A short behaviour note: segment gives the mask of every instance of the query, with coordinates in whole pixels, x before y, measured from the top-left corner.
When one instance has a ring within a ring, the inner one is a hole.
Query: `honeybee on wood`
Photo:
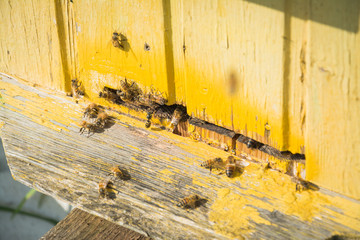
[[[151,126],[151,121],[153,112],[152,114],[152,112],[148,112],[146,117],[147,119],[146,124],[145,122],[145,127],[148,128]]]
[[[99,110],[99,106],[97,104],[93,103],[90,104],[86,107],[84,111],[84,115],[82,116],[86,117],[88,116],[90,117],[94,117],[98,114]]]
[[[109,186],[113,183],[109,180],[111,179],[106,178],[108,179],[101,180],[98,185],[99,196],[103,198],[108,198],[109,196]]]
[[[99,97],[105,98],[106,99],[114,103],[116,103],[118,104],[122,102],[122,101],[118,95],[117,96],[117,91],[113,89],[107,88],[109,87],[104,87],[102,92],[101,90],[99,93]]]
[[[187,115],[185,107],[180,106],[176,108],[173,114],[170,125],[172,129],[173,133],[180,121],[182,121]]]
[[[163,105],[167,103],[167,99],[166,99],[163,97],[161,92],[157,91],[152,87],[151,87],[149,92],[141,95],[139,98],[139,102],[147,106],[152,107],[160,105]]]
[[[210,173],[212,169],[213,168],[217,168],[222,167],[223,164],[223,160],[220,158],[212,158],[214,159],[209,159],[205,161],[204,161],[199,165],[202,167],[207,168],[205,169],[210,169]]]
[[[84,95],[84,92],[80,89],[81,87],[81,83],[76,79],[72,79],[71,82],[71,96],[78,99],[79,95]]]
[[[194,194],[195,195],[191,195],[182,199],[177,205],[178,207],[187,208],[194,208],[196,207],[198,202],[200,199],[200,197],[198,195]]]
[[[237,170],[240,170],[245,167],[249,165],[249,163],[245,161],[241,160],[236,160],[233,156],[229,156],[225,162],[220,158],[217,158],[205,161],[201,164],[201,166],[206,168],[210,168],[210,173],[213,168],[216,168],[222,170],[219,174],[227,173],[226,174],[227,176],[231,178]]]
[[[296,191],[299,192],[305,191],[308,190],[317,191],[321,189],[317,186],[317,185],[305,180],[293,177],[292,179],[296,184]]]
[[[102,128],[106,126],[104,125],[106,125],[109,118],[108,114],[102,111],[98,114],[98,115],[95,121],[95,125]]]
[[[124,50],[125,48],[123,43],[125,42],[123,41],[127,41],[125,37],[125,39],[122,38],[120,33],[114,32],[113,31],[112,39],[113,40],[111,40],[114,47]]]
[[[201,137],[199,133],[194,131],[195,132],[190,132],[189,135],[190,139],[195,140],[193,141],[197,141],[201,140]]]
[[[121,86],[121,91],[118,90],[116,93],[123,101],[131,101],[138,100],[140,93],[141,95],[141,91],[140,89],[136,84],[135,82],[129,83],[125,77],[125,80],[121,80],[120,82]]]
[[[96,128],[96,125],[91,123],[89,123],[86,121],[82,121],[80,125],[81,125],[80,131],[79,131],[81,136],[81,133],[82,135],[87,128],[88,131],[88,137],[89,137],[91,132],[95,132]]]
[[[227,160],[225,168],[225,172],[228,177],[233,177],[233,175],[236,169],[236,165],[235,160],[233,156],[229,156]]]
[[[115,177],[122,179],[126,178],[125,177],[124,173],[120,170],[119,166],[114,166],[116,167],[112,167],[111,170],[111,174]]]

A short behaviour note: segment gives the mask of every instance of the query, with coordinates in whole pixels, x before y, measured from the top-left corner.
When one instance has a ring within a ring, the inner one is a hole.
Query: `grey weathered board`
[[[15,180],[53,197],[65,201],[78,208],[138,232],[155,239],[226,239],[230,237],[214,230],[215,223],[209,220],[209,211],[217,196],[215,189],[228,188],[245,198],[268,202],[267,198],[261,199],[251,194],[246,195],[241,191],[245,186],[237,181],[223,181],[224,176],[212,175],[213,181],[194,182],[194,176],[201,178],[209,178],[209,171],[199,167],[200,161],[204,160],[204,156],[198,156],[196,152],[191,153],[178,146],[176,138],[172,139],[157,133],[156,129],[148,130],[117,120],[115,124],[104,131],[87,137],[78,133],[79,127],[74,124],[66,125],[51,121],[69,131],[58,131],[48,127],[47,122],[52,120],[36,114],[42,110],[52,112],[51,105],[55,109],[64,106],[68,109],[61,114],[66,115],[68,110],[79,109],[77,114],[68,113],[75,122],[80,121],[81,109],[72,99],[24,85],[16,80],[2,76],[0,80],[0,91],[5,102],[0,109],[0,122],[5,124],[0,129],[9,166]],[[331,214],[324,212],[310,222],[302,220],[295,216],[286,214],[280,211],[270,211],[256,205],[254,200],[254,207],[261,217],[272,224],[262,224],[252,220],[252,215],[248,216],[252,232],[246,232],[237,238],[268,239],[324,239],[332,236],[334,232],[360,234],[356,230],[336,222]],[[112,200],[99,198],[98,189],[98,182],[108,176],[110,167],[114,165],[118,165],[129,172],[131,179],[124,181],[115,181],[116,198]],[[180,199],[191,193],[197,194],[206,200],[202,205],[192,210],[179,209],[176,204]],[[26,108],[20,109],[22,105],[15,106],[9,100],[19,99],[26,104]],[[35,101],[29,96],[35,92],[40,100]],[[161,174],[169,170],[174,174]],[[1,84],[8,86],[3,89]],[[27,111],[30,106],[34,108]]]
[[[99,217],[88,213],[79,209],[75,209],[54,227],[42,237],[41,236],[40,240],[95,240],[101,239],[112,240],[120,240],[118,239],[127,240],[150,240],[150,238],[128,229],[118,225]]]

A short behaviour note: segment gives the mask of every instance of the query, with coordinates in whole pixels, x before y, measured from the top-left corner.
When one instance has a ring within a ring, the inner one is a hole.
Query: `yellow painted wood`
[[[184,35],[186,50],[184,57],[186,61],[186,102],[189,114],[205,120],[234,130],[256,139],[263,140],[266,122],[271,128],[271,139],[268,143],[281,149],[286,145],[283,140],[282,124],[283,112],[282,102],[283,80],[283,52],[284,12],[243,1],[184,1]],[[274,4],[280,8],[284,8],[284,1],[275,1]]]
[[[0,31],[0,71],[17,76],[34,84],[38,84],[57,89],[65,90],[65,83],[64,79],[70,78],[70,72],[66,59],[62,58],[66,53],[66,49],[59,37],[61,33],[59,26],[63,24],[61,11],[59,8],[60,2],[54,1],[38,1],[34,0],[28,1],[22,1],[10,0],[8,1],[0,1],[0,14],[1,18]]]
[[[360,198],[360,189],[355,183],[359,181],[359,128],[360,124],[359,95],[359,11],[359,3],[349,0],[342,1],[278,0],[273,1],[259,0],[193,1],[189,0],[109,1],[66,0],[45,2],[36,0],[22,2],[11,0],[0,2],[0,71],[13,75],[33,83],[60,90],[69,91],[71,78],[78,78],[83,84],[86,96],[95,101],[103,85],[118,88],[122,79],[127,78],[136,81],[146,92],[152,86],[169,99],[169,104],[177,103],[186,104],[189,114],[246,135],[280,149],[306,154],[307,178],[323,186],[355,198]],[[125,51],[113,47],[111,41],[112,31],[118,31],[127,37],[129,46]],[[150,51],[143,50],[146,42],[150,47]]]
[[[242,173],[238,172],[231,179],[214,168],[212,173],[200,166],[202,161],[216,157],[227,158],[230,154],[201,142],[197,142],[154,128],[145,129],[143,123],[134,118],[105,109],[114,119],[114,123],[103,131],[99,131],[88,137],[79,134],[79,126],[86,104],[82,100],[77,104],[58,92],[43,89],[39,87],[30,87],[15,79],[1,76],[0,83],[4,104],[0,106],[0,132],[9,166],[14,179],[49,195],[67,202],[83,210],[148,235],[153,239],[305,239],[327,239],[336,234],[353,235],[360,235],[360,202],[326,190],[297,192],[291,177],[280,172],[267,168],[265,164],[256,164],[248,158],[242,160],[248,162]],[[99,198],[98,182],[109,177],[111,166],[119,165],[130,178],[113,180],[113,199]],[[179,200],[185,196],[194,193],[206,200],[195,209],[183,209],[176,206]]]
[[[351,1],[340,2],[336,1],[319,1],[311,5],[311,13],[319,18],[317,22],[312,22],[310,26],[310,59],[309,80],[307,84],[306,141],[306,164],[307,178],[325,187],[359,199],[360,195],[360,143],[360,48],[359,18],[360,3]],[[322,24],[322,22],[334,21],[336,15],[336,27]]]
[[[84,85],[86,94],[92,99],[96,97],[104,85],[116,88],[120,88],[120,81],[125,78],[136,81],[142,87],[148,87],[152,86],[164,94],[169,100],[170,105],[175,101],[175,93],[173,81],[173,64],[171,60],[172,51],[170,41],[171,36],[164,34],[164,16],[162,1],[158,0],[146,1],[87,1],[74,1],[73,7],[75,12],[74,16],[76,24],[76,31],[75,38],[79,60],[80,69],[79,76]],[[114,31],[121,33],[127,38],[127,43],[124,50],[114,47],[111,42],[111,38]],[[145,43],[151,47],[149,51],[144,50]]]

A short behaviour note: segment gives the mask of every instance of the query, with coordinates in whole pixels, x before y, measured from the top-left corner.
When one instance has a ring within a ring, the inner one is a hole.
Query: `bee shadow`
[[[240,177],[244,172],[244,168],[237,168],[234,173],[233,175],[233,179],[235,177]]]
[[[154,131],[162,131],[165,130],[161,127],[151,127],[151,130]]]
[[[108,117],[108,118],[103,128],[103,129],[107,129],[113,127],[111,126],[115,125],[115,118],[113,117]]]
[[[195,205],[195,208],[203,206],[208,202],[208,200],[204,198],[202,198],[198,200]]]
[[[124,169],[119,169],[122,171],[123,175],[122,180],[126,181],[131,180],[131,176],[128,170]]]
[[[131,48],[131,47],[126,36],[121,33],[119,35],[122,47],[121,49],[126,52],[129,52]]]
[[[107,198],[112,200],[116,199],[116,193],[112,191],[108,191],[107,196]]]

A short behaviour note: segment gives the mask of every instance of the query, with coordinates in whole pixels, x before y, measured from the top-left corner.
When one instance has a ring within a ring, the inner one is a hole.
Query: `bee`
[[[163,105],[167,103],[167,99],[166,99],[161,95],[163,95],[161,92],[157,91],[152,87],[151,87],[149,92],[145,94],[142,95],[139,99],[140,103],[141,103],[145,105],[150,106],[150,107],[154,105]]]
[[[228,144],[224,143],[222,143],[220,147],[222,148],[220,149],[223,149],[225,151],[229,151],[229,147]]]
[[[264,144],[252,139],[249,139],[246,144],[247,147],[251,149],[258,149],[262,147],[263,145],[264,147]]]
[[[189,135],[190,139],[195,140],[193,141],[197,141],[201,140],[201,137],[199,133],[194,131],[195,132],[190,132]]]
[[[116,92],[119,97],[124,101],[133,101],[138,99],[140,94],[141,94],[141,90],[138,87],[135,82],[129,83],[125,77],[125,80],[121,80],[120,82],[121,86],[121,90],[119,90]]]
[[[124,173],[120,170],[119,166],[114,166],[116,167],[112,167],[111,170],[111,174],[115,177],[122,179],[126,178],[125,177]]]
[[[202,167],[207,168],[205,169],[210,169],[210,173],[212,169],[212,168],[221,167],[222,163],[223,165],[223,160],[220,158],[215,158],[213,159],[209,159],[205,161],[204,161],[199,165]]]
[[[217,174],[220,174],[218,175],[225,173],[229,178],[233,177],[235,172],[238,170],[240,170],[249,165],[249,163],[245,161],[241,160],[237,160],[233,157],[235,156],[229,156],[225,162],[220,158],[216,158],[212,160],[208,160],[202,163],[201,166],[206,168],[210,168],[210,172],[212,168],[217,168],[222,170],[224,170]]]
[[[102,111],[102,112],[99,113],[95,121],[95,125],[99,127],[103,127],[102,128],[106,126],[104,125],[106,125],[109,118],[108,114],[106,114],[106,113]]]
[[[111,179],[103,179],[105,180],[101,180],[98,185],[99,196],[102,198],[108,198],[109,196],[109,186],[113,183],[109,180]]]
[[[145,127],[148,128],[151,126],[151,121],[153,112],[152,114],[152,112],[148,112],[146,117],[147,119],[146,124],[145,122]]]
[[[232,176],[233,178],[233,175],[236,169],[236,165],[235,160],[233,156],[229,156],[226,163],[225,170],[226,175],[231,178]]]
[[[106,99],[114,103],[118,103],[118,104],[122,102],[122,101],[118,95],[117,96],[117,91],[113,89],[107,88],[109,87],[105,87],[102,89],[104,90],[99,92],[99,97],[105,98]]]
[[[71,82],[71,96],[77,98],[80,96],[78,95],[84,95],[84,92],[80,89],[81,87],[81,83],[76,79],[72,79]]]
[[[82,116],[86,117],[88,116],[92,117],[97,115],[99,111],[99,106],[97,104],[93,103],[90,104],[85,108],[84,115]]]
[[[178,207],[187,208],[195,208],[197,204],[197,203],[200,199],[200,197],[199,196],[194,194],[195,195],[191,195],[182,199],[177,205]]]
[[[293,178],[292,180],[296,183],[296,191],[299,192],[305,191],[307,190],[318,191],[320,189],[317,185],[305,180],[297,178]]]
[[[126,38],[122,38],[121,36],[122,35],[116,32],[113,32],[112,39],[113,40],[111,40],[114,47],[124,50],[125,49],[124,44],[125,41],[127,41]]]
[[[91,123],[85,122],[87,121],[82,121],[80,125],[81,125],[80,132],[79,130],[80,134],[83,134],[86,129],[88,130],[88,137],[89,137],[91,132],[95,132],[96,128],[96,125]]]
[[[172,127],[172,128],[173,133],[175,129],[181,120],[187,115],[186,111],[184,107],[177,107],[174,112],[171,120],[170,126]]]

